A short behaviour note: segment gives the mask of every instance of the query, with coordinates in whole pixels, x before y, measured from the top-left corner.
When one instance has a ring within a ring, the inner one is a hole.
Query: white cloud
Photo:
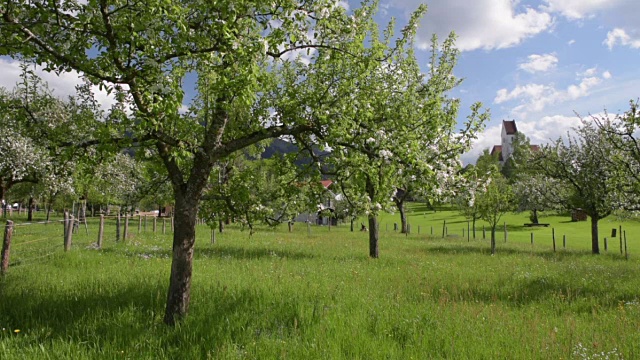
[[[530,7],[526,8],[518,7],[517,1],[507,0],[478,0],[474,1],[460,0],[433,0],[428,3],[428,11],[419,28],[416,43],[419,48],[425,49],[429,47],[432,33],[436,33],[440,39],[444,38],[453,30],[459,36],[456,45],[461,51],[467,51],[479,49],[498,49],[511,47],[520,43],[526,39],[549,29],[552,24],[552,18],[550,14]],[[409,12],[416,8],[423,0],[408,0],[404,1],[393,2],[391,6]]]
[[[519,68],[523,70],[531,73],[548,71],[552,69],[556,66],[558,62],[558,58],[553,54],[544,54],[540,55],[536,54],[528,55],[528,61],[519,65]]]
[[[487,127],[482,133],[478,134],[478,138],[472,142],[472,147],[470,151],[462,155],[461,159],[464,164],[474,163],[484,150],[487,149],[491,150],[494,145],[500,144],[501,130],[501,125]]]
[[[569,45],[573,45],[576,41],[573,39],[570,40],[566,43]]]
[[[544,110],[548,105],[561,103],[578,99],[590,95],[592,89],[599,85],[602,81],[610,78],[611,74],[607,71],[603,72],[601,77],[596,76],[597,68],[594,67],[577,74],[579,78],[579,83],[567,86],[566,90],[558,89],[552,85],[534,84],[518,85],[510,91],[505,88],[498,90],[494,99],[494,103],[499,104],[516,100],[520,100],[519,104],[512,108],[511,115],[521,118],[526,118],[527,114],[531,112],[538,112]]]
[[[35,73],[45,81],[56,96],[64,98],[76,94],[76,86],[83,84],[82,78],[79,73],[74,71],[62,73],[59,76],[52,72],[44,71],[42,66],[35,66]],[[21,69],[20,68],[20,62],[5,58],[0,58],[0,73],[3,74],[0,78],[0,86],[9,89],[13,89],[20,80]],[[92,86],[92,91],[97,102],[101,105],[103,109],[108,109],[115,103],[115,99],[105,91],[99,90],[98,86]]]
[[[640,38],[632,38],[624,29],[620,28],[615,28],[607,33],[607,38],[602,42],[611,50],[615,45],[628,46],[632,48],[640,48]]]
[[[542,8],[551,13],[557,13],[570,20],[576,20],[581,21],[587,19],[597,18],[600,24],[606,29],[611,29],[608,34],[604,42],[610,49],[617,44],[634,48],[640,48],[640,22],[638,22],[638,15],[640,12],[640,1],[634,0],[545,0],[547,5]]]
[[[534,98],[540,98],[544,96],[553,90],[551,87],[543,85],[537,84],[528,84],[523,86],[518,85],[510,92],[504,88],[498,91],[494,101],[497,104],[523,97]]]
[[[590,89],[597,85],[601,82],[601,78],[595,77],[588,77],[583,79],[578,85],[570,85],[567,90],[567,94],[569,99],[576,99],[587,95]]]
[[[594,16],[596,13],[606,9],[614,7],[624,1],[620,0],[544,0],[547,4],[547,10],[551,12],[558,12],[570,19],[575,20]]]

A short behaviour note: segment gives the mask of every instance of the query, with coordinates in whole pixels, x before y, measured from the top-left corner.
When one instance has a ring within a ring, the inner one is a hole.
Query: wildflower
[[[20,329],[16,329],[15,328],[14,333],[19,333],[20,331]]]

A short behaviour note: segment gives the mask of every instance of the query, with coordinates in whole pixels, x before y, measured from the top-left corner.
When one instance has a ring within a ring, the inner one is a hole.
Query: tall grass
[[[130,239],[118,243],[108,237],[102,250],[91,249],[91,230],[68,254],[60,251],[43,260],[11,266],[6,277],[0,281],[0,358],[149,359],[362,358],[551,359],[639,358],[640,351],[640,256],[635,256],[632,249],[640,249],[640,242],[630,237],[631,258],[627,261],[617,252],[594,256],[589,253],[589,237],[583,239],[577,229],[589,225],[584,223],[557,225],[556,234],[576,227],[568,250],[554,252],[541,239],[550,229],[534,229],[541,237],[531,249],[528,229],[517,230],[527,216],[515,214],[507,243],[499,242],[498,255],[489,256],[488,241],[470,240],[460,237],[425,236],[424,227],[443,222],[467,226],[465,221],[452,212],[424,213],[414,208],[409,223],[422,225],[420,236],[414,224],[410,236],[383,230],[384,222],[397,221],[395,216],[382,218],[380,260],[369,259],[367,233],[349,232],[348,226],[313,227],[309,236],[305,224],[297,224],[291,234],[285,228],[261,229],[254,235],[230,225],[211,246],[209,228],[199,225],[194,264],[191,308],[188,318],[174,329],[161,324],[170,268],[171,234],[140,233],[132,226]],[[624,227],[637,234],[635,223],[622,223]]]

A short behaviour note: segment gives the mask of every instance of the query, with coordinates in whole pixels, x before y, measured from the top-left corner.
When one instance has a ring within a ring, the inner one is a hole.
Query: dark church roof
[[[517,129],[516,125],[515,120],[510,120],[512,121],[507,120],[503,120],[503,125],[505,129],[507,135],[513,135],[517,133]]]

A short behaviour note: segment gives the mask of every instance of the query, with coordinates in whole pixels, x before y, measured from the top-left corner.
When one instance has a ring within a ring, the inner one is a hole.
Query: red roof
[[[505,128],[506,134],[511,135],[515,135],[513,134],[517,133],[517,129],[516,125],[515,120],[510,120],[512,121],[507,120],[503,120],[503,127]]]
[[[540,146],[538,145],[530,145],[530,149],[533,153],[534,152],[540,151]]]
[[[321,183],[322,184],[324,188],[328,188],[333,182],[332,180],[322,180]]]

